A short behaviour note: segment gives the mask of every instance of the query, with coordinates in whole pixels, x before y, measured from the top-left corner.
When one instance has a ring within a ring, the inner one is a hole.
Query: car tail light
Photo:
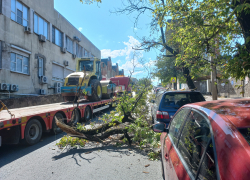
[[[164,111],[157,111],[157,114],[156,112],[157,119],[169,119],[169,115],[168,112]]]

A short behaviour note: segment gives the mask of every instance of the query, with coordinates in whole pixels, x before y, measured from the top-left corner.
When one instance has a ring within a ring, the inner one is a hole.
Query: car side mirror
[[[151,103],[155,103],[155,100],[151,100]]]
[[[162,123],[157,123],[159,124],[154,124],[153,127],[153,131],[156,132],[160,133],[163,132],[167,132],[168,134],[169,130],[169,129],[166,128],[166,124]]]

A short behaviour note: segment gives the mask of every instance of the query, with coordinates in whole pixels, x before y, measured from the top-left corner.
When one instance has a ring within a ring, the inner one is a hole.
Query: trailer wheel
[[[97,101],[101,100],[102,96],[102,89],[100,81],[96,79],[92,79],[90,82],[90,84],[92,87],[92,94],[93,95],[89,96],[89,100],[92,101]]]
[[[80,114],[77,108],[75,108],[72,113],[71,120],[73,124],[77,124],[79,122],[80,118]]]
[[[42,126],[40,122],[36,119],[31,119],[27,124],[25,128],[24,136],[25,142],[29,145],[33,145],[39,142],[41,138],[42,134]]]
[[[89,121],[91,119],[92,115],[91,108],[88,106],[85,108],[84,117],[85,122]]]
[[[55,117],[57,117],[58,120],[62,120],[64,118],[62,114],[60,113],[56,113],[53,119],[51,133],[55,135],[56,134],[58,134],[62,132],[62,130],[56,125],[55,121]]]

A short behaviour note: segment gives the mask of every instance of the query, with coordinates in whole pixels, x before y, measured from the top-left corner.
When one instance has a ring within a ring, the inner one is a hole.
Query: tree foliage
[[[242,27],[242,23],[248,21],[241,13],[248,13],[250,5],[248,1],[240,1],[232,0],[231,2],[226,0],[205,0],[201,1],[197,0],[169,0],[165,1],[161,0],[151,0],[152,4],[156,5],[156,9],[154,12],[154,17],[158,17],[159,14],[167,14],[158,20],[158,24],[162,26],[167,24],[169,29],[173,30],[172,37],[170,40],[171,43],[179,44],[180,53],[176,54],[176,65],[179,66],[183,64],[189,67],[197,67],[192,69],[196,74],[200,71],[210,69],[210,63],[209,56],[213,56],[215,65],[218,66],[223,66],[226,77],[232,75],[237,78],[244,77],[247,73],[247,68],[249,68],[249,61],[247,49],[247,41],[245,41],[245,54],[243,50],[238,57],[230,58],[225,58],[227,56],[231,56],[237,52],[236,43],[241,37],[245,37],[246,33]],[[222,54],[224,58],[220,58],[219,58]],[[239,19],[240,16],[242,22],[240,22]],[[170,22],[168,18],[172,18]],[[236,69],[238,73],[234,73]]]
[[[238,79],[250,74],[250,61],[249,57],[250,49],[250,26],[249,22],[250,16],[250,0],[193,0],[126,0],[127,3],[124,8],[120,8],[115,12],[128,14],[136,12],[138,14],[135,18],[135,26],[141,14],[142,15],[149,10],[152,14],[151,30],[150,34],[159,30],[158,24],[160,28],[161,36],[158,42],[150,36],[142,38],[141,48],[148,50],[154,47],[163,47],[176,58],[175,66],[189,68],[187,69],[182,69],[184,77],[186,76],[192,66],[191,74],[196,74],[203,70],[210,71],[211,64],[210,63],[209,56],[214,57],[214,65],[224,70],[224,77],[230,76]],[[169,41],[166,41],[164,35],[164,30],[166,27],[174,31],[173,35]],[[175,48],[171,47],[171,43],[179,43],[179,48]],[[240,49],[236,44],[242,39],[244,39],[244,43],[241,43]],[[92,1],[102,2],[98,0],[94,0]],[[223,55],[223,59],[219,57]]]
[[[141,90],[133,89],[138,92],[133,98],[131,94],[125,93],[122,96],[116,99],[116,105],[115,111],[111,111],[110,114],[106,114],[101,118],[102,122],[101,124],[91,123],[91,127],[87,127],[85,123],[82,123],[67,125],[60,121],[56,119],[57,126],[59,127],[69,135],[64,137],[63,137],[57,145],[61,148],[67,146],[78,146],[84,147],[87,142],[91,141],[104,144],[108,142],[112,142],[120,144],[124,144],[125,143],[138,145],[140,148],[149,147],[154,148],[159,146],[159,142],[160,134],[152,131],[151,122],[151,118],[148,113],[144,112],[150,112],[149,108],[148,99],[151,86],[147,83],[150,81],[147,81],[146,84],[141,84]]]

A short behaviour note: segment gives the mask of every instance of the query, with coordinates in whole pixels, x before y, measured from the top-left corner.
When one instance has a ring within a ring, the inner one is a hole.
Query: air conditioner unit
[[[66,48],[61,47],[61,51],[62,53],[66,53]]]
[[[2,83],[0,85],[0,90],[3,91],[9,91],[10,89],[10,84]]]
[[[46,76],[41,76],[40,78],[40,82],[43,84],[47,84],[48,82],[48,80]]]
[[[31,28],[27,26],[25,26],[24,29],[25,32],[30,34],[31,32]]]
[[[44,42],[46,42],[46,37],[44,35],[40,34],[39,37],[39,41]]]
[[[74,36],[74,40],[77,40],[79,42],[82,40],[76,36]]]
[[[76,57],[76,54],[72,54],[72,56],[75,60]]]
[[[65,66],[69,66],[69,62],[68,61],[64,61],[64,64]]]
[[[10,91],[15,92],[19,90],[18,85],[15,84],[11,84],[10,87]]]
[[[61,83],[57,82],[55,84],[55,93],[61,93]]]
[[[41,95],[45,95],[46,93],[45,89],[40,89],[40,93]]]
[[[56,88],[61,88],[61,83],[57,82],[54,84],[55,89]]]

